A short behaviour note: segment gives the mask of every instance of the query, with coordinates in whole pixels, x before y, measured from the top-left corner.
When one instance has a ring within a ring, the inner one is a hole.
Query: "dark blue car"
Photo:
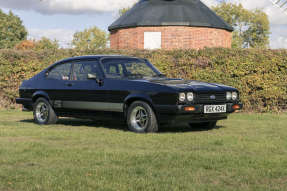
[[[52,65],[30,79],[23,82],[19,90],[20,98],[17,98],[16,102],[23,105],[23,109],[33,111],[35,122],[39,124],[52,124],[57,122],[58,117],[100,118],[101,119],[108,117],[111,119],[118,119],[115,117],[120,117],[126,121],[128,128],[132,131],[141,133],[146,132],[156,132],[161,124],[182,123],[204,126],[211,128],[215,126],[218,120],[226,119],[229,114],[242,108],[239,98],[239,93],[237,89],[228,86],[211,83],[206,83],[197,81],[167,78],[160,72],[146,59],[122,56],[111,56],[99,55],[97,56],[86,56],[69,58],[58,62]]]

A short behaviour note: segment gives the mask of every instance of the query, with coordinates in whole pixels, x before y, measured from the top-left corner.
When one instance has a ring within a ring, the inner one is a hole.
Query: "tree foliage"
[[[120,9],[118,13],[120,17],[121,16],[123,15],[132,8],[128,7],[126,8],[124,8]]]
[[[22,41],[15,46],[15,49],[20,50],[55,50],[59,49],[59,45],[57,40],[53,40],[53,41],[45,37],[42,37],[41,39],[37,41],[35,40],[26,40]]]
[[[0,10],[0,49],[7,48],[12,48],[18,43],[21,41],[26,39],[27,37],[27,32],[25,28],[22,23],[21,19],[17,16],[12,13],[11,11],[7,14]]]
[[[123,8],[119,10],[119,13],[118,11],[119,16],[121,16],[125,14],[127,12],[138,2],[140,1],[138,1],[135,3],[130,7]]]
[[[237,48],[246,48],[250,47],[257,48],[264,48],[268,47],[269,43],[270,25],[267,15],[262,11],[257,9],[252,11],[243,8],[242,4],[237,4],[222,2],[217,6],[212,9],[235,29],[233,36],[232,47]]]
[[[17,44],[16,43],[15,49],[18,50],[31,50],[35,48],[35,42],[31,40],[24,40],[22,41]]]
[[[107,40],[108,40],[108,36],[106,32],[96,27],[92,27],[94,28],[85,29],[84,31],[75,33],[74,36],[72,43],[75,47],[77,49],[84,50],[93,49],[106,48]]]
[[[33,49],[38,50],[57,50],[59,48],[59,44],[57,40],[51,40],[45,37],[42,37],[40,40],[35,42],[35,48]]]
[[[213,49],[193,50],[174,50],[170,51],[164,50],[149,51],[143,50],[119,50],[103,49],[80,51],[73,49],[61,49],[57,51],[27,51],[5,50],[0,50],[0,107],[9,107],[15,103],[15,98],[18,97],[18,88],[23,79],[27,79],[31,77],[53,63],[64,58],[89,54],[119,54],[145,58],[151,61],[158,69],[171,78],[180,78],[198,80],[224,84],[238,88],[240,92],[240,96],[246,111],[257,111],[261,112],[274,111],[282,111],[287,109],[287,56],[286,58],[287,50],[243,49],[237,49],[211,48]],[[1,105],[1,101],[6,104]]]

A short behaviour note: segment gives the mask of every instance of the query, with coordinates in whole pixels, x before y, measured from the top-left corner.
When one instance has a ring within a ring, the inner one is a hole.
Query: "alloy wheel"
[[[49,112],[48,105],[47,107],[46,103],[42,102],[39,102],[36,107],[36,117],[39,122],[44,123],[48,118]]]
[[[130,119],[131,121],[131,125],[136,129],[141,130],[146,128],[148,124],[149,119],[148,117],[148,113],[145,108],[141,107],[142,106],[139,106],[135,107],[132,111]]]

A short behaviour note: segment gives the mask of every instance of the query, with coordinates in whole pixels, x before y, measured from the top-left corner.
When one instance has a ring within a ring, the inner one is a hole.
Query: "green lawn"
[[[165,190],[169,191],[180,190],[209,190],[213,191],[232,190],[244,191],[251,190],[287,190],[287,115],[265,114],[234,114],[227,120],[219,122],[217,128],[209,131],[181,127],[166,129],[156,134],[136,134],[126,131],[124,126],[71,119],[61,119],[57,125],[47,126],[38,126],[32,122],[32,113],[23,113],[19,111],[0,111],[0,190],[7,191],[17,190],[21,191],[30,190],[52,191],[57,190],[119,190]]]

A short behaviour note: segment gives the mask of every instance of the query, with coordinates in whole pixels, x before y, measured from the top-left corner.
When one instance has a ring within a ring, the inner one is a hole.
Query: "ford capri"
[[[16,100],[17,104],[22,104],[24,110],[29,111],[33,111],[34,120],[37,124],[44,125],[56,123],[59,117],[95,118],[100,119],[108,118],[113,120],[118,119],[124,120],[131,131],[139,133],[156,132],[162,124],[175,124],[183,123],[196,126],[202,126],[210,128],[215,127],[218,120],[227,119],[228,115],[243,108],[239,98],[239,93],[237,89],[225,85],[188,80],[168,78],[163,74],[146,59],[115,55],[96,55],[94,56],[87,56],[75,57],[62,60],[50,66],[30,79],[23,82],[19,89],[19,96]]]

